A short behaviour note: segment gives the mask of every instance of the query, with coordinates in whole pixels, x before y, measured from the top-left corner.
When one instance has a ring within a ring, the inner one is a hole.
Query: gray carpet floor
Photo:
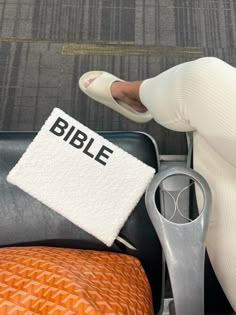
[[[204,56],[216,56],[235,66],[236,62],[236,0],[88,0],[0,0],[0,130],[7,131],[39,130],[54,107],[58,107],[95,131],[104,130],[136,130],[148,132],[156,139],[161,153],[183,154],[186,149],[184,134],[170,131],[152,121],[144,125],[134,123],[88,98],[78,88],[78,79],[85,72],[91,70],[106,70],[126,80],[144,79],[155,75],[177,64]]]

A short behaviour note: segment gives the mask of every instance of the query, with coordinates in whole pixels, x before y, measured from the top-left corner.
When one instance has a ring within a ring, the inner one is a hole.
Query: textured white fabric
[[[99,239],[110,247],[131,212],[143,194],[156,171],[80,123],[59,109],[55,108],[21,158],[7,176],[7,181],[18,186],[23,190]],[[76,148],[82,144],[79,139],[72,141],[77,147],[70,144],[77,129],[81,132],[77,135],[80,139],[88,137],[83,143],[83,147]],[[65,142],[68,133],[72,126],[76,127]],[[109,150],[102,150],[103,154],[97,155],[103,145]],[[90,142],[91,146],[85,152],[85,148]]]
[[[236,69],[218,58],[206,57],[197,60],[181,64],[164,72],[156,77],[144,81],[140,88],[140,97],[142,102],[149,110],[156,121],[167,128],[178,131],[194,131],[194,168],[205,177],[211,188],[213,196],[212,210],[206,244],[212,265],[221,284],[232,306],[236,312]]]

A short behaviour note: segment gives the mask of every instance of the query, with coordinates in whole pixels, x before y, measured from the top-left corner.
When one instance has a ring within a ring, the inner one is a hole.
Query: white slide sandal
[[[131,108],[130,106],[125,103],[120,101],[116,101],[113,97],[110,90],[111,84],[115,81],[124,81],[113,75],[107,72],[103,71],[91,71],[86,73],[80,78],[79,82],[79,86],[82,91],[87,95],[96,101],[105,105],[117,112],[123,115],[133,121],[139,123],[145,123],[149,121],[153,118],[150,112],[140,113]],[[94,79],[90,85],[86,88],[84,84],[90,80],[90,79]]]

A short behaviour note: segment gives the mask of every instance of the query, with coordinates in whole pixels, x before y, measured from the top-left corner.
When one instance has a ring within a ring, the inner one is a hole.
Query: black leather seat
[[[0,132],[0,246],[13,246],[40,245],[98,250],[120,252],[132,255],[138,257],[142,264],[148,277],[152,290],[155,312],[159,311],[161,307],[163,294],[163,274],[162,253],[159,241],[148,216],[145,205],[143,197],[138,204],[119,234],[133,245],[139,250],[133,251],[120,244],[115,242],[111,248],[106,247],[105,245],[84,231],[15,186],[10,184],[6,181],[6,177],[10,170],[13,168],[37,133],[38,132]],[[102,135],[107,139],[149,165],[158,170],[158,154],[156,145],[152,138],[145,134],[136,132],[103,132]]]

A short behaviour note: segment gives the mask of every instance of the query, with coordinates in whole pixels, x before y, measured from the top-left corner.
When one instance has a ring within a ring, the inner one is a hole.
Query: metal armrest
[[[157,174],[149,186],[146,192],[145,200],[148,213],[154,227],[162,245],[168,267],[174,299],[176,315],[204,315],[204,270],[205,248],[205,241],[209,218],[209,212],[211,204],[211,192],[207,183],[203,177],[195,171],[189,168],[181,167],[174,167],[162,171]],[[156,207],[155,198],[156,191],[162,181],[169,177],[175,175],[186,175],[198,183],[202,191],[204,198],[204,203],[202,211],[198,217],[191,222],[184,224],[178,224],[170,221],[162,216]]]

